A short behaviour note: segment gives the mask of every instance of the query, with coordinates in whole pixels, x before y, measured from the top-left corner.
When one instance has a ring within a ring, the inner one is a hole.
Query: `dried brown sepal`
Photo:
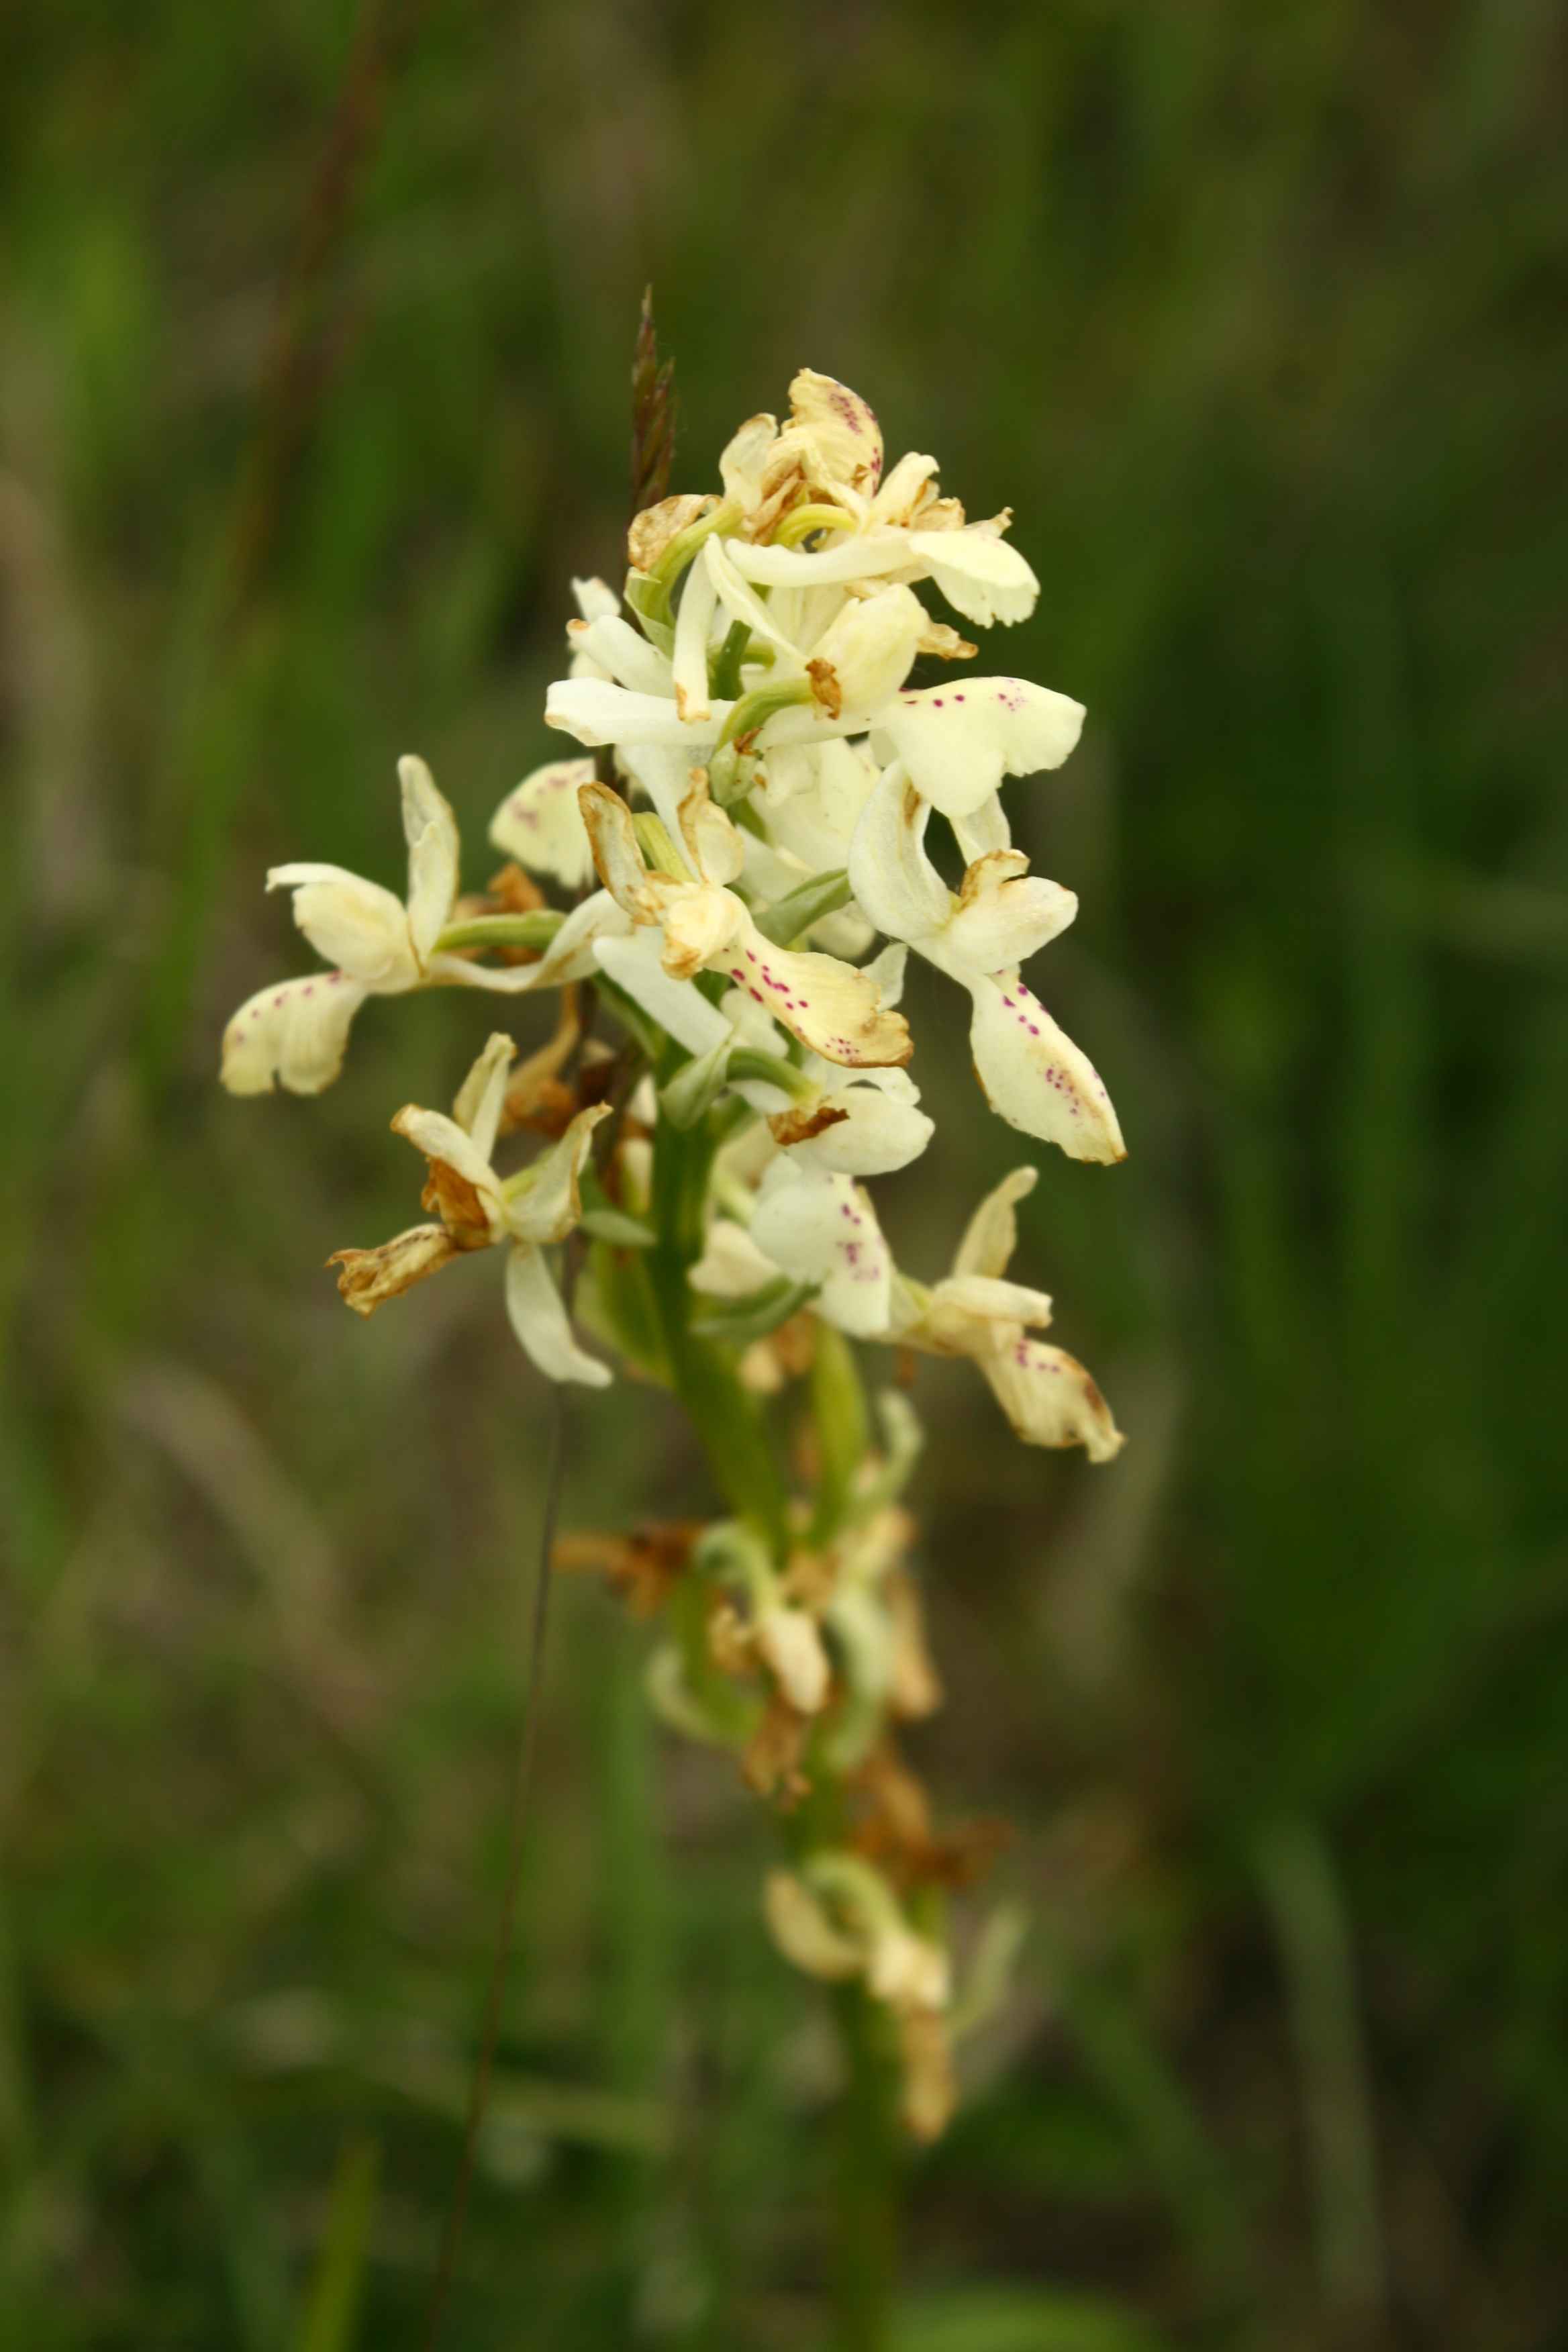
[[[585,1107],[557,1076],[578,1043],[581,1032],[575,988],[563,989],[556,1027],[550,1039],[514,1068],[507,1091],[499,1132],[503,1136],[524,1127],[554,1139],[563,1132],[576,1108]]]
[[[810,1790],[810,1783],[800,1767],[810,1726],[810,1718],[798,1713],[776,1690],[770,1695],[760,1723],[741,1756],[742,1770],[748,1786],[758,1795],[774,1798],[784,1811],[791,1810]]]
[[[521,866],[510,862],[493,875],[483,891],[463,893],[453,903],[448,919],[453,925],[496,915],[536,913],[548,904],[544,894]],[[542,960],[542,950],[512,945],[503,947],[459,948],[449,951],[469,961],[489,954],[500,963],[510,965],[532,964]]]
[[[754,1635],[731,1601],[718,1601],[709,1613],[705,1628],[706,1645],[710,1660],[720,1672],[738,1681],[754,1677],[758,1664]]]
[[[522,913],[538,911],[548,904],[546,895],[534,878],[517,861],[508,861],[490,878],[487,886],[488,911]],[[531,950],[529,960],[535,960]]]
[[[823,1103],[811,1109],[801,1106],[769,1117],[767,1123],[775,1142],[784,1149],[807,1140],[848,1119],[848,1111]]]
[[[818,1615],[833,1597],[839,1582],[837,1563],[833,1553],[803,1548],[794,1550],[781,1581],[785,1595],[796,1604]]]
[[[784,453],[768,468],[763,500],[748,519],[745,534],[760,543],[770,541],[789,511],[811,498],[804,468],[797,456]]]
[[[965,639],[948,624],[929,620],[925,629],[918,641],[918,652],[943,660],[963,660],[974,657],[979,650],[976,645]]]
[[[651,573],[673,539],[711,509],[718,502],[709,494],[686,493],[665,498],[633,517],[627,531],[627,557],[633,570]]]
[[[333,1253],[325,1264],[338,1267],[337,1286],[346,1304],[358,1315],[368,1318],[378,1307],[430,1276],[459,1254],[458,1245],[443,1225],[422,1225],[408,1229],[380,1246],[369,1249],[348,1248]]]
[[[563,1136],[580,1105],[571,1086],[551,1076],[531,1090],[524,1104],[514,1111],[510,1097],[500,1131],[504,1134],[522,1130],[539,1134],[554,1142]]]
[[[552,1569],[562,1573],[587,1572],[604,1574],[637,1618],[649,1618],[667,1604],[674,1587],[689,1565],[693,1548],[703,1530],[700,1522],[649,1522],[622,1535],[585,1531],[559,1538],[552,1554]]]
[[[853,1833],[855,1849],[879,1864],[903,1891],[928,1885],[954,1889],[974,1885],[989,1873],[998,1853],[1012,1842],[1013,1831],[998,1818],[978,1818],[942,1833],[935,1829],[926,1788],[888,1743],[872,1753],[855,1777],[855,1794],[864,1808]]]
[[[808,1311],[786,1318],[769,1338],[787,1378],[804,1378],[809,1371],[815,1360],[816,1341],[816,1321]]]
[[[806,671],[816,703],[829,718],[837,719],[841,715],[843,704],[842,691],[837,671],[831,662],[821,658],[813,658],[806,663]]]
[[[428,1176],[421,1195],[421,1205],[440,1217],[454,1247],[461,1251],[490,1246],[493,1237],[486,1203],[474,1184],[449,1163],[436,1158],[427,1161]]]

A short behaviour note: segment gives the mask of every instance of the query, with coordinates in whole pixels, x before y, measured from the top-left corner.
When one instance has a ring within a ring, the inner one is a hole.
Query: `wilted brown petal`
[[[437,1272],[458,1254],[458,1246],[444,1226],[431,1224],[408,1229],[385,1244],[372,1249],[345,1249],[333,1254],[326,1263],[342,1268],[336,1278],[341,1294],[353,1311],[368,1318],[385,1300],[399,1295]]]

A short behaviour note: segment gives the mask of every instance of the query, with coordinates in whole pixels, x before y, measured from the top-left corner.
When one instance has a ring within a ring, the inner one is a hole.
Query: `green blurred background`
[[[414,1212],[395,1104],[446,1099],[485,1022],[448,995],[368,1011],[342,1083],[319,1103],[228,1101],[214,1084],[220,1026],[242,994],[306,961],[261,869],[305,855],[396,877],[395,754],[422,750],[471,830],[539,759],[570,572],[616,569],[630,335],[647,278],[680,378],[679,487],[706,487],[726,432],[808,362],[848,380],[977,513],[1010,501],[1044,596],[993,660],[1081,696],[1091,723],[1068,771],[1013,793],[1026,843],[1084,908],[1040,982],[1116,1094],[1133,1156],[1115,1173],[1046,1160],[1022,1265],[1109,1391],[1132,1442],[1112,1471],[1020,1450],[965,1367],[926,1366],[925,1572],[950,1702],[916,1752],[948,1801],[1019,1823],[998,1880],[1034,1916],[1013,2001],[969,2053],[961,2119],[911,2169],[900,2352],[1152,2352],[1157,2346],[1544,2347],[1568,2341],[1568,1798],[1563,1450],[1568,811],[1560,791],[1568,528],[1550,463],[1564,396],[1564,37],[1545,0],[1148,0],[969,11],[866,0],[784,11],[545,0],[539,5],[12,0],[0,23],[0,752],[5,781],[0,1656],[0,2342],[29,2352],[414,2346],[435,2259],[498,1901],[547,1407],[477,1266],[362,1328],[320,1266]],[[524,1915],[447,2347],[790,2348],[822,2344],[832,2043],[819,2002],[767,1948],[755,1911],[769,1832],[722,1763],[656,1736],[639,1700],[640,1636],[597,1585],[570,1580],[552,1624]],[[938,1144],[884,1193],[908,1262],[939,1271],[977,1192],[1021,1156],[969,1085],[954,997],[936,984],[914,1006]],[[701,1475],[662,1403],[625,1385],[573,1418],[569,1525],[691,1507]]]

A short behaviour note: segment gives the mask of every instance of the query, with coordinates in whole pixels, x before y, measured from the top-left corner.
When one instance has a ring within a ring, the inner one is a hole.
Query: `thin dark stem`
[[[520,1728],[509,1808],[506,1869],[501,1907],[486,1993],[479,2055],[471,2084],[462,2152],[445,2224],[424,2339],[424,2352],[434,2352],[460,2246],[478,2145],[500,2033],[506,1979],[511,1961],[526,1845],[527,1813],[542,1686],[553,1554],[560,1515],[566,1462],[567,1412],[563,1388],[552,1387],[552,1436],[536,1562],[524,1711]]]

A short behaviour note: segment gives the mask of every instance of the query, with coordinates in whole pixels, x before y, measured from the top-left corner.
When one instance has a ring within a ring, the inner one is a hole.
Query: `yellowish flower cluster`
[[[496,811],[489,840],[510,861],[479,896],[460,897],[458,824],[422,761],[401,761],[406,897],[331,865],[287,864],[270,873],[328,970],[258,991],[227,1025],[221,1074],[231,1092],[318,1091],[335,1077],[366,1000],[435,986],[562,994],[555,1037],[517,1068],[512,1038],[492,1034],[446,1113],[406,1105],[392,1124],[426,1159],[425,1223],[335,1259],[345,1301],[363,1316],[467,1254],[502,1248],[508,1315],[526,1354],[550,1379],[603,1387],[612,1371],[573,1327],[687,1404],[734,1517],[662,1552],[656,1587],[671,1631],[652,1659],[650,1690],[669,1722],[736,1749],[752,1783],[785,1805],[828,1785],[844,1817],[769,1882],[766,1913],[784,1952],[817,1976],[858,1980],[898,2023],[911,2125],[938,2129],[951,2102],[945,2024],[951,1966],[910,1839],[876,1848],[850,1800],[864,1777],[900,1786],[894,1727],[936,1703],[896,1497],[915,1443],[904,1401],[884,1396],[884,1447],[873,1450],[847,1339],[971,1360],[1024,1442],[1111,1458],[1122,1439],[1089,1373],[1040,1337],[1052,1302],[1007,1276],[1033,1166],[1019,1167],[979,1206],[943,1278],[926,1286],[896,1266],[866,1183],[920,1157],[937,1131],[909,1068],[916,1045],[900,1002],[911,949],[966,992],[972,1058],[989,1104],[1013,1129],[1085,1161],[1124,1157],[1117,1115],[1095,1070],[1021,978],[1021,967],[1072,922],[1078,902],[1012,845],[1004,782],[1060,765],[1079,740],[1080,705],[1013,676],[971,676],[975,648],[919,591],[978,628],[1026,619],[1039,585],[1000,517],[971,522],[919,453],[885,468],[877,419],[857,394],[808,369],[794,380],[788,419],[751,417],[723,451],[716,491],[669,497],[636,518],[623,589],[577,581],[566,675],[548,688],[544,718],[587,752],[537,767]],[[805,1370],[816,1419],[816,1497],[793,1503],[773,1452],[769,1401]],[[927,848],[932,818],[950,830],[963,875],[951,890]],[[542,1147],[510,1173],[495,1165],[503,1138],[526,1131]],[[947,666],[952,682],[910,684],[921,656]],[[574,1234],[573,1311],[557,1254]],[[624,1033],[616,1049],[595,1032],[595,1005]]]

